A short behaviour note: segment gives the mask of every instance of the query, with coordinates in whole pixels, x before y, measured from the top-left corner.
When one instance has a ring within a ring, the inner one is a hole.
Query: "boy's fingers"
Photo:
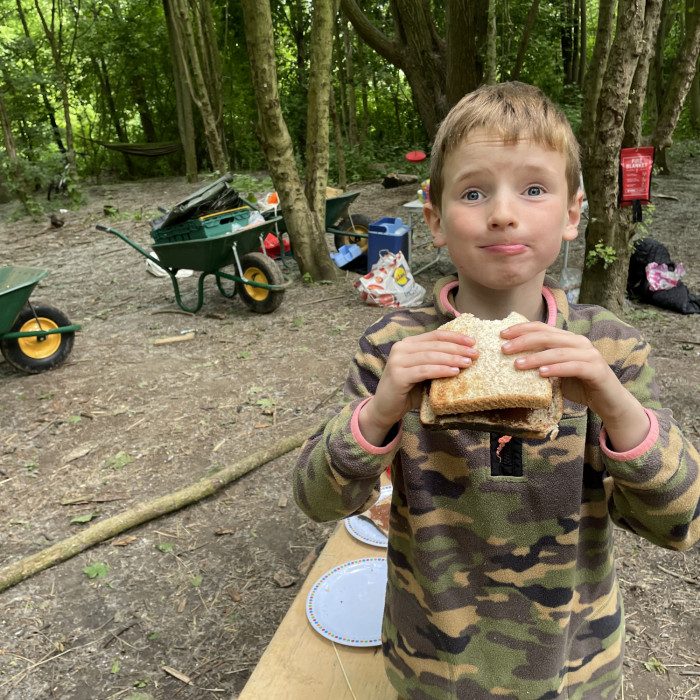
[[[450,342],[465,345],[472,346],[475,344],[475,340],[469,336],[457,332],[438,329],[430,333],[419,336],[415,336],[414,338],[427,339]]]
[[[426,366],[433,366],[456,367],[463,368],[469,366],[472,362],[471,358],[463,355],[433,351],[419,354],[409,354],[402,358],[401,367],[408,368]]]
[[[517,368],[522,369],[531,369],[539,367],[567,362],[580,362],[589,365],[596,362],[597,356],[592,352],[577,348],[563,347],[551,348],[533,353],[533,354],[515,359],[514,363]]]
[[[422,365],[416,369],[421,378],[415,384],[425,381],[440,378],[444,378],[454,376],[460,371],[460,367],[456,366],[450,366],[443,364],[438,364],[434,365]]]
[[[512,325],[501,330],[500,335],[504,338],[513,338],[521,335],[524,333],[530,333],[537,330],[541,330],[544,328],[553,328],[539,321],[535,321],[533,322],[525,322]]]
[[[521,352],[532,352],[552,348],[571,348],[581,350],[594,347],[587,338],[559,329],[541,330],[541,324],[539,329],[534,329],[530,332],[513,337],[502,345],[502,351],[506,354]]]
[[[474,359],[478,354],[478,350],[472,346],[463,344],[445,341],[438,342],[425,340],[420,342],[403,343],[397,343],[392,350],[392,353],[408,356],[420,357],[436,353],[443,355],[451,355],[468,356]]]

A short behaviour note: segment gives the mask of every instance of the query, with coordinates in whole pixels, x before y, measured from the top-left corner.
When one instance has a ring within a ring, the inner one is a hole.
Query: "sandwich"
[[[480,319],[470,314],[464,314],[443,325],[442,329],[461,332],[475,339],[479,357],[468,367],[463,369],[454,377],[434,379],[425,387],[420,412],[421,422],[430,429],[468,429],[505,434],[517,437],[554,439],[563,410],[560,378],[543,378],[537,370],[519,370],[514,367],[514,360],[528,353],[505,355],[500,348],[505,341],[499,334],[504,328],[529,320],[514,311],[505,319],[490,321]]]

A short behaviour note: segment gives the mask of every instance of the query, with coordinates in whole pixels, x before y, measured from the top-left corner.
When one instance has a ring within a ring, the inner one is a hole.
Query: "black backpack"
[[[627,283],[627,294],[629,298],[680,313],[687,314],[700,313],[700,296],[691,293],[682,281],[671,289],[655,291],[651,290],[646,276],[646,266],[652,262],[668,265],[669,270],[675,270],[675,264],[671,259],[668,249],[661,243],[652,238],[647,237],[636,241],[633,245],[634,251],[631,255]]]

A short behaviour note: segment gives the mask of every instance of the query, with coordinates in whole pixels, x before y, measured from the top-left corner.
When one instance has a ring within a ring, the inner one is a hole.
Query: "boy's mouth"
[[[506,255],[516,255],[522,253],[527,250],[527,246],[520,243],[502,243],[504,244],[499,244],[483,246],[480,249],[497,254]]]

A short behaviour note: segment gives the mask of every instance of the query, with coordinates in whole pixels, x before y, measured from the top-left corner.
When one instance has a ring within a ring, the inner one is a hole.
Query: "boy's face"
[[[494,290],[514,289],[529,283],[541,284],[546,270],[557,258],[563,241],[571,241],[576,237],[583,194],[579,192],[571,201],[568,197],[564,155],[526,140],[506,145],[500,137],[480,128],[474,132],[446,158],[443,175],[444,186],[440,212],[429,204],[424,211],[436,246],[447,246],[461,283]]]

